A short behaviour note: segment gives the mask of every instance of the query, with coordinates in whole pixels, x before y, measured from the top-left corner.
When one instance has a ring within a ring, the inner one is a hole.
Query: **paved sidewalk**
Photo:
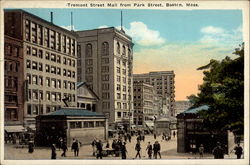
[[[35,147],[34,151],[32,154],[28,153],[28,148],[16,148],[15,145],[11,144],[5,144],[4,157],[7,160],[31,160],[38,159],[43,160],[50,159],[51,155],[51,151],[50,148],[47,148]],[[161,145],[161,151],[162,159],[199,159],[199,154],[183,153],[177,153],[177,138],[175,137],[168,141],[162,141],[160,137],[157,137],[157,139]],[[96,158],[92,156],[92,146],[90,145],[85,145],[80,148],[79,156],[78,157],[74,157],[74,153],[69,149],[70,150],[66,153],[67,157],[61,157],[61,155],[62,151],[57,150],[57,159],[94,159]],[[135,135],[132,139],[131,143],[128,142],[126,146],[128,151],[127,155],[127,159],[131,159],[135,158],[136,153],[135,149],[136,139]],[[142,140],[141,145],[142,148],[141,153],[142,159],[148,159],[147,156],[146,147],[149,141],[150,141],[152,145],[155,141],[153,137],[154,136],[147,136],[146,135],[144,143]],[[213,155],[211,154],[205,154],[203,158],[204,159],[213,159]],[[225,155],[225,158],[236,158],[236,157],[233,152],[229,155]],[[117,157],[109,156],[107,157],[102,158],[104,159],[121,159],[121,157]],[[109,140],[110,146],[112,142],[112,139]],[[106,146],[105,142],[104,144],[104,148]]]

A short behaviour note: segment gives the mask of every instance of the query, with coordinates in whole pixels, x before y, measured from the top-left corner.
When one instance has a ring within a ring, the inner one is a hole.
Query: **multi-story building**
[[[156,115],[154,109],[154,89],[152,85],[141,82],[137,82],[135,81],[133,82],[133,86],[134,92],[133,90],[134,100],[134,117],[133,115],[134,120],[134,124],[138,126],[139,125],[145,126],[146,121],[150,121],[154,120],[154,116]]]
[[[22,98],[24,99],[23,104],[23,109],[24,125],[33,127],[35,123],[35,117],[40,114],[48,113],[54,111],[59,108],[64,106],[62,99],[67,97],[70,106],[76,106],[76,83],[77,79],[76,74],[77,69],[76,40],[76,34],[53,24],[53,22],[49,22],[22,10],[5,10],[5,30],[7,27],[6,34],[13,40],[18,38],[21,49],[19,49],[21,58],[20,69],[18,73],[24,80],[20,79],[20,87],[23,87],[23,91],[18,94],[18,100]],[[8,40],[6,38],[5,42],[7,45]],[[15,25],[17,21],[18,25],[16,27]]]
[[[23,72],[23,53],[22,36],[20,28],[22,24],[21,20],[16,18],[20,18],[20,13],[14,13],[9,16],[5,15],[5,20],[4,18],[5,23],[4,40],[4,97],[4,106],[5,125],[10,126],[22,125],[23,121],[23,107],[24,109],[23,86],[24,78],[22,74]]]
[[[125,120],[128,121],[132,121],[130,117],[130,112],[133,108],[133,81],[132,77],[133,59],[133,55],[132,50],[133,46],[132,39],[122,31],[116,29],[112,27],[110,28],[96,29],[94,30],[78,31],[78,55],[78,81],[83,81],[87,83],[90,87],[97,95],[101,99],[97,105],[97,110],[102,113],[106,114],[109,119],[109,122],[121,122]]]
[[[163,99],[164,105],[166,105],[167,109],[169,112],[171,116],[175,116],[174,108],[175,96],[175,83],[174,78],[175,76],[174,71],[161,71],[157,72],[151,72],[144,74],[135,74],[133,75],[134,81],[143,82],[147,83],[152,85],[156,91],[156,94]],[[168,112],[163,112],[166,113]]]

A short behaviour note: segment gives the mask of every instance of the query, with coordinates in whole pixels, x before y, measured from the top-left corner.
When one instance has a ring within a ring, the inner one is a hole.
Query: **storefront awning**
[[[23,126],[19,125],[15,125],[17,126],[4,126],[5,131],[9,133],[15,133],[27,131],[26,130]]]

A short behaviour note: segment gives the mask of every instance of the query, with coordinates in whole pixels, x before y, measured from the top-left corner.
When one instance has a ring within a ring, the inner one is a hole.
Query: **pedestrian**
[[[175,139],[176,132],[174,130],[173,135]]]
[[[51,159],[56,159],[56,145],[54,144],[52,144],[51,149]]]
[[[145,139],[145,135],[143,133],[142,137],[143,143]]]
[[[96,150],[96,140],[95,137],[91,144],[93,152],[93,154],[91,155],[95,156]]]
[[[125,141],[121,147],[121,153],[122,159],[126,159],[126,155],[127,151],[126,147],[126,143]]]
[[[235,146],[233,150],[231,152],[234,150],[235,150],[235,154],[237,157],[237,159],[241,159],[241,155],[243,154],[243,149],[240,145],[240,143],[238,143],[237,146]]]
[[[163,133],[162,135],[162,139],[163,141],[165,137],[165,133]]]
[[[61,149],[63,150],[63,154],[62,152],[61,157],[66,157],[66,152],[68,149],[66,144],[67,143],[63,141],[61,145]]]
[[[99,159],[99,158],[102,159],[102,154],[103,148],[102,150],[103,145],[100,139],[96,144],[97,154],[96,153],[96,158]]]
[[[110,146],[109,141],[107,141],[106,148],[109,148]]]
[[[128,134],[128,139],[131,144],[131,136],[132,135]]]
[[[34,145],[33,141],[29,141],[28,146],[28,151],[29,153],[33,153],[34,151]]]
[[[220,142],[217,142],[217,146],[213,149],[212,154],[214,155],[214,159],[224,159],[224,151],[222,147],[221,146]]]
[[[72,143],[71,150],[75,151],[74,152],[74,156],[78,156],[79,154],[79,144],[78,140],[76,140]]]
[[[140,159],[141,157],[140,152],[141,148],[140,141],[138,139],[136,146],[135,145],[135,149],[137,152],[135,157],[136,159],[138,155]]]
[[[154,133],[154,139],[156,139],[156,133]]]
[[[153,144],[154,158],[157,159],[157,155],[159,155],[160,159],[161,157],[160,150],[161,148],[159,143],[157,142],[159,141],[155,141],[154,146]]]
[[[151,159],[152,157],[152,151],[153,149],[151,144],[150,143],[149,141],[146,149],[148,154],[148,158]]]
[[[13,142],[13,144],[16,144],[16,139],[17,137],[15,133],[14,133],[12,138]]]
[[[201,158],[203,158],[204,152],[204,148],[202,143],[199,148],[200,159]]]

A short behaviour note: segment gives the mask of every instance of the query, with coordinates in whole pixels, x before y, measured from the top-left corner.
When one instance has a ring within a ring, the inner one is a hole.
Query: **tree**
[[[221,61],[211,60],[209,64],[208,64],[197,69],[200,70],[204,70],[203,73],[204,74],[203,83],[199,88],[199,92],[197,96],[192,95],[187,98],[193,103],[193,107],[195,107],[206,104],[210,107],[208,111],[201,111],[200,114],[204,119],[204,123],[207,128],[211,130],[216,130],[213,128],[217,128],[217,130],[230,130],[238,134],[243,134],[244,122],[244,43],[235,49],[234,53],[237,57],[233,59],[226,57]]]

